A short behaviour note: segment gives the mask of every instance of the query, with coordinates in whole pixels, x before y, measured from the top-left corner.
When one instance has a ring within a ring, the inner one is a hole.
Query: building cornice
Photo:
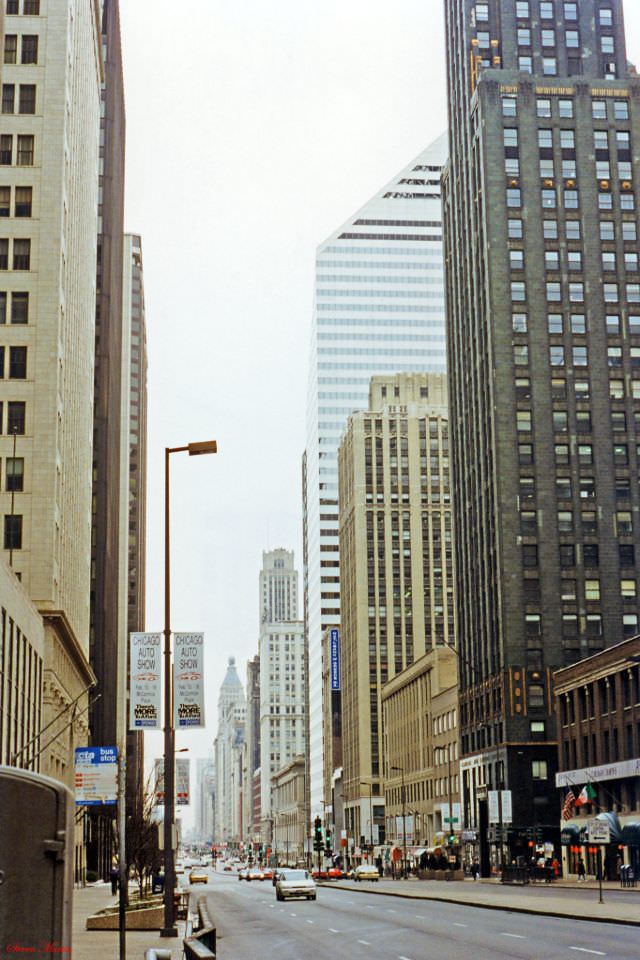
[[[76,669],[80,679],[88,687],[97,685],[97,678],[72,628],[66,615],[63,611],[43,611],[41,613],[45,627],[50,627],[62,641],[65,650]]]

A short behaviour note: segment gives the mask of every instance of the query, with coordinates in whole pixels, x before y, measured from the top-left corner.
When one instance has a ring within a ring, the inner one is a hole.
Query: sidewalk
[[[447,902],[474,907],[607,923],[617,923],[640,926],[640,888],[620,888],[619,884],[603,883],[603,905],[598,902],[598,884],[594,881],[579,884],[569,881],[547,884],[543,883],[527,886],[501,884],[499,880],[465,881],[437,881],[412,878],[405,881],[383,878],[378,881],[357,883],[348,881],[322,882],[323,886],[371,895],[386,895],[412,899]],[[609,896],[613,891],[630,895],[613,899]],[[564,890],[562,896],[553,896],[560,889]]]
[[[106,907],[117,903],[117,897],[111,894],[110,884],[99,883],[83,888],[73,890],[73,913],[72,956],[73,960],[119,960],[119,931],[99,931],[86,929],[86,921],[87,917]],[[182,953],[182,934],[184,930],[184,921],[178,921],[177,926],[180,934],[178,938],[161,938],[158,931],[127,931],[126,938],[127,960],[144,960],[145,951],[150,948],[172,950],[172,960],[180,960]]]

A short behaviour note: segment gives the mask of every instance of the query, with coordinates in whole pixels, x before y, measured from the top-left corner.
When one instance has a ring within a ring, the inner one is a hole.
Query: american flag
[[[569,789],[565,796],[562,811],[562,818],[566,821],[570,819],[573,815],[576,797],[572,789]]]

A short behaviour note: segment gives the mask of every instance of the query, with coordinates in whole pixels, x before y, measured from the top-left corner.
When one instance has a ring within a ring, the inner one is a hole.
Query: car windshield
[[[281,878],[285,880],[299,880],[308,879],[308,873],[303,870],[286,870],[281,873]]]

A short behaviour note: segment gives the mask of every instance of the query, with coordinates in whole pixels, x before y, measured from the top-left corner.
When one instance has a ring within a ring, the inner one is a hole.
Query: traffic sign
[[[76,805],[88,805],[115,804],[117,797],[118,754],[117,747],[84,747],[75,749],[75,781]]]
[[[457,817],[445,817],[444,820],[445,823],[453,824],[459,822],[459,818]]]

